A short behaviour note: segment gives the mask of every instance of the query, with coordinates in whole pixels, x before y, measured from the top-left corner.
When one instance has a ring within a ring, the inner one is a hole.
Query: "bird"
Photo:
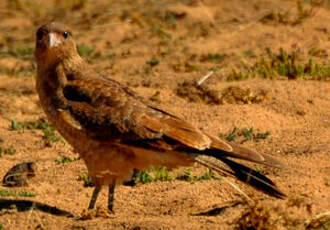
[[[82,158],[95,185],[87,210],[93,210],[99,193],[104,185],[109,189],[107,209],[110,213],[114,213],[113,206],[114,201],[115,187],[130,179],[135,170],[144,170],[154,166],[163,166],[171,168],[183,166],[191,166],[196,162],[216,171],[221,174],[232,176],[272,196],[283,199],[286,195],[277,187],[273,181],[240,161],[243,160],[279,168],[286,167],[283,163],[270,155],[260,153],[234,143],[228,142],[205,132],[170,112],[161,109],[152,105],[128,87],[110,78],[101,75],[95,70],[78,54],[73,33],[69,27],[58,22],[48,22],[40,27],[36,33],[36,44],[35,55],[37,67],[36,89],[38,93],[41,106],[45,113],[48,120]]]

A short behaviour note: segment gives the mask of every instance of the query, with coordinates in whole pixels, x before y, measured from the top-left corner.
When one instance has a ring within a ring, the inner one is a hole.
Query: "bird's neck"
[[[51,86],[55,92],[58,88],[62,88],[68,80],[73,80],[72,77],[77,77],[79,78],[86,69],[86,64],[82,58],[78,54],[77,56],[69,57],[57,62],[49,64],[42,63],[38,63],[38,70],[37,83],[42,85],[47,84]]]

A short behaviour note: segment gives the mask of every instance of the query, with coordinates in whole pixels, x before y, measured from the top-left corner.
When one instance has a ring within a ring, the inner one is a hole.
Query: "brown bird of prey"
[[[78,54],[72,31],[67,27],[53,21],[40,27],[36,33],[36,48],[35,55],[37,63],[37,79],[36,86],[39,96],[41,105],[50,122],[66,140],[81,156],[87,167],[95,186],[88,208],[94,210],[95,203],[102,186],[105,185],[109,187],[108,208],[112,213],[115,185],[130,179],[134,169],[141,170],[147,169],[153,166],[164,166],[168,167],[189,166],[197,162],[223,174],[230,175],[264,192],[281,199],[284,195],[269,178],[242,164],[234,161],[235,158],[276,167],[282,167],[281,163],[269,155],[258,153],[233,143],[228,143],[216,137],[210,135],[172,114],[150,105],[129,88],[114,80],[104,78],[93,70]],[[225,164],[218,164],[210,158],[220,161]]]

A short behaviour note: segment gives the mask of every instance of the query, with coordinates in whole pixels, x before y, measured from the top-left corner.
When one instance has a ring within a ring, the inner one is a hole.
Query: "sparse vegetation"
[[[175,72],[185,72],[187,73],[200,71],[203,68],[200,65],[192,62],[186,61],[182,62],[178,61],[180,62],[176,62],[170,65],[172,66],[172,67]]]
[[[220,92],[216,90],[211,89],[205,84],[200,85],[194,81],[184,81],[183,83],[179,83],[176,90],[177,95],[191,102],[210,104],[251,104],[260,103],[267,99],[267,92],[261,89],[253,92],[249,89],[243,89],[239,87],[235,86],[231,86],[226,88]]]
[[[80,56],[84,57],[89,62],[93,62],[93,60],[97,59],[102,57],[102,54],[94,49],[93,47],[85,44],[79,44],[78,46],[77,44],[77,49]]]
[[[170,173],[168,168],[164,167],[155,167],[154,169],[148,170],[137,171],[134,176],[133,179],[135,182],[140,183],[144,183],[142,184],[149,183],[155,181],[171,181],[174,179],[172,175]]]
[[[33,121],[29,121],[19,122],[15,120],[12,120],[11,123],[11,130],[20,131],[36,129],[43,129],[49,125],[44,121],[42,120]]]
[[[46,146],[50,146],[54,143],[60,141],[62,141],[64,144],[63,138],[56,134],[56,133],[54,128],[50,126],[47,122],[41,119],[40,120],[34,121],[29,121],[19,122],[15,120],[12,120],[11,123],[11,130],[22,131],[27,130],[38,129],[43,131],[43,138],[45,141]]]
[[[247,128],[242,128],[240,129],[236,127],[234,127],[232,131],[226,134],[220,133],[219,136],[224,139],[225,139],[230,142],[233,141],[243,143],[249,140],[252,140],[257,142],[261,140],[266,139],[270,134],[270,132],[269,131],[259,132],[255,133],[253,127]]]
[[[34,55],[35,45],[33,44],[28,44],[20,46],[6,47],[0,48],[0,58],[7,57],[14,57],[21,60],[31,60],[34,58],[33,53]]]
[[[244,70],[238,71],[234,70],[228,75],[227,79],[228,81],[239,80],[245,80],[249,78],[259,77],[267,79],[271,79],[284,77],[288,79],[294,79],[301,78],[309,80],[330,80],[330,63],[320,63],[313,61],[310,57],[307,61],[299,60],[303,58],[302,57],[301,50],[297,49],[290,52],[288,52],[283,49],[279,49],[278,53],[274,53],[269,47],[266,51],[266,55],[262,55],[252,66],[245,65]]]
[[[145,184],[145,183],[149,183],[153,181],[153,178],[148,171],[142,170],[141,171],[137,171],[137,172],[134,178],[132,179],[136,182],[139,182]]]
[[[10,155],[14,155],[16,153],[16,149],[15,148],[11,146],[7,147],[4,147],[0,146],[0,157],[5,154]]]
[[[192,169],[190,168],[186,168],[184,169],[184,173],[178,173],[177,175],[173,175],[173,173],[171,173],[170,169],[160,166],[162,167],[156,167],[152,169],[148,170],[137,171],[134,176],[133,179],[136,183],[144,183],[142,184],[158,181],[168,181],[179,180],[191,182],[201,181],[208,180],[217,180],[221,178],[216,177],[212,170],[208,170],[208,171],[201,175],[193,175],[192,173]]]
[[[80,173],[78,180],[83,181],[84,184],[82,185],[85,187],[93,187],[94,185],[93,181],[92,180],[92,179],[88,173],[82,173],[81,175]]]
[[[191,169],[192,168],[186,168],[183,174],[178,174],[176,177],[176,179],[185,181],[192,182],[208,180],[219,180],[220,178],[215,176],[215,175],[212,170],[209,170],[203,174],[199,176],[195,175],[192,174]]]
[[[33,65],[27,66],[23,66],[17,65],[13,68],[0,68],[0,74],[8,75],[8,76],[12,77],[29,76],[33,75],[35,74],[35,70]]]
[[[292,8],[291,8],[287,10],[273,10],[268,14],[263,17],[260,21],[263,23],[272,24],[281,24],[295,26],[303,23],[308,19],[312,18],[315,15],[317,6],[318,7],[320,7],[323,1],[310,1],[310,3],[308,7],[306,3],[303,2],[305,1],[298,0],[296,7],[294,12]]]
[[[151,66],[152,67],[153,67],[159,64],[160,60],[157,58],[154,57],[150,59],[147,61],[147,64]]]
[[[264,166],[252,165],[255,170],[272,178],[289,197],[293,194],[305,194],[313,201],[309,204],[299,197],[277,200],[243,189],[251,198],[261,200],[256,206],[248,206],[244,203],[227,209],[215,207],[218,198],[228,189],[221,185],[221,191],[213,187],[217,178],[212,171],[197,172],[194,168],[170,169],[159,167],[135,173],[134,181],[141,183],[152,183],[142,188],[121,188],[116,190],[115,212],[120,219],[125,213],[120,213],[120,192],[124,191],[127,200],[135,199],[127,213],[135,213],[128,221],[122,220],[119,227],[136,229],[143,228],[154,228],[156,222],[160,227],[173,226],[204,228],[232,228],[237,223],[237,229],[262,230],[290,229],[305,230],[321,230],[330,229],[329,211],[323,201],[330,183],[326,176],[328,167],[317,167],[320,162],[324,164],[324,150],[328,148],[325,134],[319,142],[316,135],[329,126],[324,116],[330,77],[329,44],[329,0],[291,1],[202,1],[192,0],[172,1],[156,0],[121,1],[55,0],[46,1],[26,0],[4,0],[0,5],[0,117],[2,125],[0,129],[0,161],[4,168],[23,159],[35,160],[42,153],[44,159],[53,161],[48,171],[65,164],[65,172],[72,176],[72,164],[82,164],[75,155],[57,155],[71,150],[69,146],[56,145],[53,149],[40,150],[40,144],[52,145],[62,139],[45,120],[35,120],[41,113],[34,85],[36,72],[36,65],[33,55],[35,44],[34,31],[39,25],[53,19],[66,23],[71,29],[76,40],[79,54],[105,76],[133,86],[159,108],[166,109],[191,121],[206,132],[214,132],[214,125],[221,126],[216,116],[222,116],[223,112],[235,113],[227,124],[251,123],[253,127],[233,127],[218,135],[229,141],[246,144],[267,151],[275,146],[277,154],[286,156],[287,163],[294,166],[299,160],[299,170],[314,175],[310,177],[289,170],[284,172]],[[88,224],[77,224],[75,219],[63,219],[59,216],[43,214],[44,210],[21,211],[22,205],[16,201],[23,199],[30,203],[30,192],[10,189],[5,191],[0,188],[0,197],[5,204],[0,211],[0,230],[16,228],[47,229],[55,216],[58,229],[84,229]],[[53,173],[44,172],[46,165],[41,167],[45,178],[36,177],[28,186],[43,186],[34,191],[50,193],[46,201],[36,193],[43,208],[53,204],[52,199],[58,199],[55,203],[58,209],[67,209],[65,194],[46,187],[62,185],[56,177],[49,180]],[[274,138],[263,124],[268,120],[250,117],[251,111],[266,112],[272,119],[267,127],[278,134]],[[198,183],[192,186],[193,199],[182,199],[183,184]],[[91,177],[85,172],[75,174],[84,186],[94,186]],[[199,196],[198,204],[194,204],[195,187],[211,188],[205,197]],[[205,207],[209,207],[218,218],[207,216],[191,217],[193,212],[200,212]],[[153,198],[148,197],[154,185],[169,191],[164,198],[155,193]],[[227,215],[232,208],[235,213],[241,208],[246,208],[237,220],[231,221]],[[217,72],[200,86],[194,81],[210,71]],[[89,201],[84,191],[77,191],[81,196],[80,209]],[[92,221],[96,228],[104,229],[104,220],[96,218]],[[174,96],[171,91],[193,104],[180,108],[185,102]],[[107,221],[108,228],[118,228],[118,221]],[[234,191],[223,199],[241,199]],[[10,126],[5,122],[12,117],[17,117]],[[300,158],[302,152],[307,152],[311,157]],[[188,214],[177,208],[182,203]],[[31,221],[15,221],[27,216]],[[290,98],[289,104],[282,103],[284,98]],[[153,217],[155,212],[166,218]],[[248,80],[245,82],[223,82],[228,81]],[[6,204],[15,203],[8,210]],[[167,218],[179,214],[181,218]],[[147,217],[149,221],[135,221]],[[311,80],[323,82],[308,82],[302,80]],[[189,107],[195,112],[189,115]],[[285,135],[284,139],[279,138],[280,133]],[[106,191],[99,194],[105,198]],[[39,136],[39,142],[32,141]],[[69,190],[73,183],[67,183]],[[167,182],[159,186],[162,181]]]
[[[12,146],[7,147],[3,147],[2,144],[4,142],[3,139],[0,138],[0,157],[2,157],[2,155],[6,154],[10,155],[14,155],[16,153],[16,149]]]
[[[54,161],[58,164],[63,164],[76,161],[82,158],[78,157],[80,156],[73,158],[71,158],[67,156],[63,155],[59,158],[61,159],[57,159]]]
[[[32,192],[26,191],[20,191],[10,190],[0,189],[0,197],[6,197],[10,196],[15,197],[33,197],[37,196],[37,194]]]
[[[203,62],[207,62],[220,63],[225,59],[227,55],[226,54],[212,53],[207,53],[209,54],[204,54],[200,56],[200,61]]]

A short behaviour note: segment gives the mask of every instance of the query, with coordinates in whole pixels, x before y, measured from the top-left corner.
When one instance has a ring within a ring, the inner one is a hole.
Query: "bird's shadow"
[[[190,215],[194,216],[216,216],[220,215],[226,210],[229,208],[231,208],[235,207],[239,205],[244,205],[245,203],[246,202],[238,201],[233,201],[235,202],[231,202],[228,204],[224,205],[221,207],[217,207],[210,209],[206,211],[201,212],[193,214]]]
[[[33,210],[33,209],[41,211],[50,214],[58,216],[70,217],[71,218],[75,216],[71,213],[64,210],[59,209],[53,206],[49,206],[49,205],[38,202],[27,200],[14,200],[0,199],[0,211],[5,210],[9,210],[13,209],[13,205],[18,212],[23,212]]]

